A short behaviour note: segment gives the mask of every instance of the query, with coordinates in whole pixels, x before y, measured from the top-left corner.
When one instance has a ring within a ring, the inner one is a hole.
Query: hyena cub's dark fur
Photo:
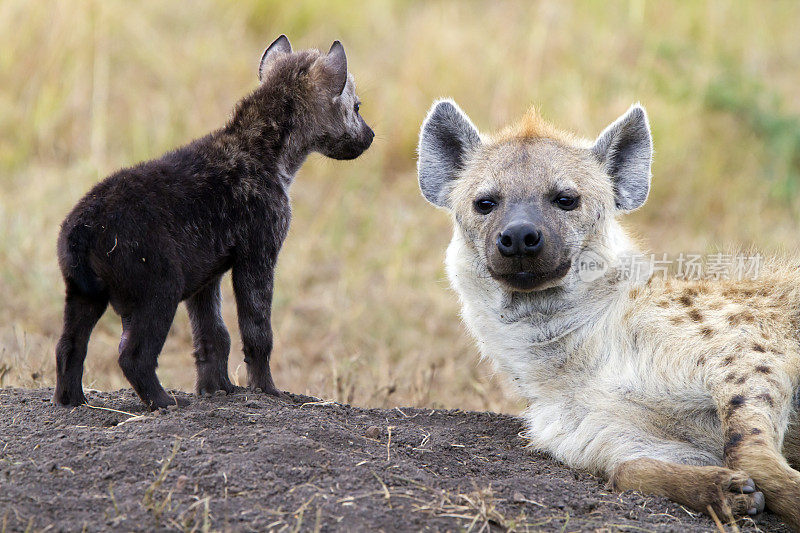
[[[312,150],[335,159],[355,159],[371,145],[374,134],[359,114],[359,104],[342,45],[337,40],[326,55],[312,49],[293,53],[288,39],[282,35],[266,49],[259,67],[260,87],[239,102],[227,126],[157,159],[115,173],[94,187],[76,206],[63,223],[58,242],[59,263],[67,286],[63,333],[56,348],[57,382],[54,401],[67,406],[85,403],[81,382],[89,335],[109,303],[122,318],[123,331],[119,347],[119,365],[142,401],[152,410],[176,403],[164,390],[156,375],[157,360],[179,303],[186,300],[194,337],[198,393],[233,390],[226,366],[231,342],[220,314],[220,277],[231,268],[250,387],[278,395],[268,364],[273,344],[270,320],[274,267],[291,218],[288,190],[294,175]]]

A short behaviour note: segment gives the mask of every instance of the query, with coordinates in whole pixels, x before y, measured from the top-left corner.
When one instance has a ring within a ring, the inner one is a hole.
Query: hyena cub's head
[[[308,81],[304,88],[308,94],[303,95],[304,113],[307,119],[303,125],[311,131],[307,132],[311,149],[331,158],[344,160],[357,158],[370,146],[374,137],[373,131],[359,114],[360,100],[356,94],[353,76],[348,73],[345,49],[339,41],[335,41],[326,55],[315,51],[305,51],[309,66],[303,73]],[[281,59],[292,52],[291,44],[285,35],[281,35],[264,51],[259,68],[259,78],[263,82],[271,68]]]
[[[565,284],[576,276],[568,276],[579,254],[587,249],[607,247],[608,233],[617,213],[634,210],[645,202],[650,187],[652,146],[645,109],[637,105],[604,130],[594,143],[577,140],[547,124],[532,112],[518,124],[493,137],[482,136],[470,120],[454,102],[445,100],[435,103],[422,126],[419,144],[418,178],[422,192],[428,201],[451,212],[464,243],[469,262],[478,272],[494,278],[505,290],[529,292]]]

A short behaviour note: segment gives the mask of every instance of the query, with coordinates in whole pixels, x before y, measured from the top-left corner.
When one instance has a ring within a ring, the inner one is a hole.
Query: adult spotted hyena
[[[764,265],[757,280],[692,281],[650,276],[625,276],[622,271],[637,249],[618,221],[619,216],[640,207],[648,196],[651,174],[652,143],[646,112],[638,104],[602,132],[595,142],[582,141],[553,127],[531,112],[520,123],[492,136],[482,135],[453,101],[436,102],[422,126],[419,147],[419,183],[425,199],[453,214],[454,232],[446,257],[448,275],[463,304],[463,317],[484,355],[511,377],[529,405],[524,415],[532,444],[573,467],[605,474],[614,487],[664,495],[693,509],[719,515],[758,514],[765,505],[781,515],[796,529],[800,528],[800,474],[789,465],[800,465],[800,437],[796,423],[795,394],[800,376],[799,317],[800,273],[784,266]],[[587,264],[604,267],[593,271],[577,268],[589,256]]]
[[[118,171],[99,183],[81,199],[64,221],[58,241],[59,262],[67,288],[63,332],[56,349],[57,379],[54,401],[67,406],[85,403],[81,382],[87,344],[91,331],[109,303],[122,319],[123,331],[119,347],[119,365],[141,400],[152,409],[174,404],[156,377],[157,360],[180,301],[186,301],[194,337],[198,393],[233,390],[227,369],[230,339],[220,314],[220,277],[231,269],[250,388],[278,395],[269,367],[273,343],[270,319],[274,271],[278,254],[288,230],[291,213],[288,192],[295,174],[311,151],[336,159],[354,159],[369,147],[374,135],[359,113],[359,102],[343,46],[337,40],[326,55],[316,50],[293,52],[286,36],[279,37],[266,49],[259,64],[259,87],[238,103],[227,125],[160,158]]]

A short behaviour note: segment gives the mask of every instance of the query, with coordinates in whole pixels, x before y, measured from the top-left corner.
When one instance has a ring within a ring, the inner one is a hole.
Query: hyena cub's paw
[[[212,373],[199,373],[196,387],[197,395],[200,396],[211,396],[221,391],[226,394],[231,394],[235,392],[236,388],[231,382],[227,375],[223,375],[219,373]]]
[[[248,386],[248,390],[252,391],[256,393],[262,393],[271,396],[288,403],[293,403],[292,398],[286,393],[278,389],[273,385],[252,386],[252,384]]]
[[[178,398],[163,391],[150,399],[142,398],[142,400],[151,411],[166,410],[176,409],[190,406],[189,401],[183,398]]]
[[[277,398],[286,402],[292,403],[290,396],[276,387],[274,383],[268,368],[264,371],[258,368],[254,368],[251,366],[248,370],[248,390],[258,393],[263,393]]]
[[[73,407],[85,404],[89,403],[88,402],[82,390],[78,389],[70,390],[63,390],[57,387],[51,402],[55,405],[69,407]]]
[[[704,498],[706,505],[710,505],[716,515],[723,520],[731,516],[748,515],[752,516],[761,513],[765,506],[765,499],[763,493],[757,490],[754,482],[745,472],[719,468],[717,472],[713,473]],[[701,510],[707,513],[707,509]]]

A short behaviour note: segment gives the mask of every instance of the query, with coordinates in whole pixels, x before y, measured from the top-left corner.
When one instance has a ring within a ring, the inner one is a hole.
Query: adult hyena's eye
[[[496,201],[490,198],[480,198],[474,201],[474,208],[476,212],[482,215],[487,215],[496,207],[497,203]]]
[[[556,197],[555,201],[556,205],[562,209],[567,211],[575,209],[579,204],[579,197],[577,196],[563,195],[563,194]]]
[[[353,108],[355,113],[358,113],[360,109],[360,103],[356,102],[358,103],[355,103]]]

